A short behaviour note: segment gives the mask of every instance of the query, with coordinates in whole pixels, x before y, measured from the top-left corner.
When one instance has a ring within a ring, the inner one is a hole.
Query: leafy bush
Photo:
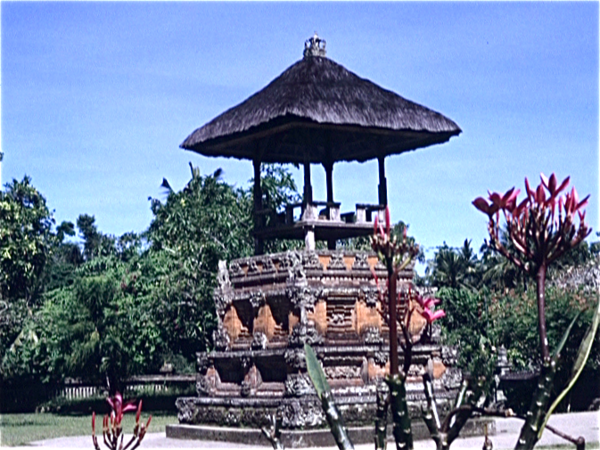
[[[496,362],[496,349],[505,346],[513,371],[539,371],[539,358],[536,297],[534,290],[497,293],[484,290],[476,292],[465,289],[444,289],[439,290],[438,296],[442,301],[447,315],[442,324],[446,343],[459,347],[459,366],[467,371],[480,374],[493,373]],[[564,348],[556,375],[556,386],[564,386],[569,378],[581,340],[591,322],[598,293],[593,293],[557,287],[549,287],[546,291],[547,311],[547,330],[550,347],[554,348],[577,313],[584,311],[575,323]],[[564,411],[573,397],[578,397],[578,390],[582,389],[585,380],[600,379],[600,338],[598,334],[581,378],[571,397],[566,399],[559,409]],[[518,411],[523,411],[528,407],[532,389],[531,383],[522,382],[505,390],[509,406]],[[586,409],[593,400],[593,396],[588,396],[587,402],[580,399],[572,405],[573,408]],[[559,389],[555,388],[553,396],[558,394]]]

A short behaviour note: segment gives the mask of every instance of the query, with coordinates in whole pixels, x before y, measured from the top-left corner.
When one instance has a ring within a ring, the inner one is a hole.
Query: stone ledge
[[[240,428],[199,425],[190,425],[179,424],[166,426],[166,437],[176,439],[212,441],[254,445],[263,445],[268,447],[269,443],[258,428]],[[323,429],[299,430],[281,430],[281,440],[286,448],[329,447],[335,447],[335,442],[328,427]],[[491,437],[496,434],[496,425],[493,419],[475,419],[468,422],[461,432],[461,437],[474,436],[483,436],[484,424],[488,423],[488,433]],[[348,433],[350,438],[355,445],[372,443],[374,438],[374,426],[366,427],[348,427]],[[415,440],[429,439],[428,431],[422,421],[413,421],[412,427]],[[391,424],[388,428],[388,442],[393,442]]]

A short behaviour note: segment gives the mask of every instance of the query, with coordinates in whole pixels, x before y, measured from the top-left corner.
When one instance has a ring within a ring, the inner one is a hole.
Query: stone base
[[[166,430],[167,438],[224,442],[239,444],[258,445],[269,446],[268,442],[259,429],[253,428],[240,428],[198,425],[167,425]],[[281,430],[281,441],[286,448],[327,447],[336,447],[335,442],[328,427],[323,429],[301,430]],[[488,424],[488,435],[493,436],[496,432],[495,422],[491,419],[475,419],[469,421],[460,433],[461,437],[474,436],[483,436],[484,424]],[[349,437],[355,445],[374,443],[374,427],[369,425],[364,427],[348,427]],[[429,439],[429,435],[424,423],[420,421],[413,421],[412,428],[415,440]],[[392,427],[388,425],[388,441],[393,443]]]

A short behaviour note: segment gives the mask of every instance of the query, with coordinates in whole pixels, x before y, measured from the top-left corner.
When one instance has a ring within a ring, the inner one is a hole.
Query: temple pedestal
[[[384,281],[388,274],[372,252],[318,250],[290,252],[252,257],[231,261],[228,270],[223,263],[219,272],[219,285],[214,296],[219,323],[214,336],[215,351],[198,354],[197,397],[178,398],[177,403],[179,423],[258,428],[269,425],[269,414],[278,417],[284,430],[325,428],[326,420],[306,370],[303,345],[308,342],[314,349],[322,364],[337,403],[348,426],[372,425],[375,414],[376,391],[389,367],[388,329],[379,312],[379,294],[371,270],[375,271],[380,281]],[[410,326],[412,335],[424,334],[421,344],[415,347],[407,385],[408,398],[412,413],[417,416],[424,398],[421,377],[429,360],[433,362],[434,385],[441,410],[446,410],[461,381],[461,373],[453,366],[455,355],[439,344],[439,331],[430,327],[418,314],[414,314]],[[399,274],[399,289],[408,289],[413,275],[412,269]]]

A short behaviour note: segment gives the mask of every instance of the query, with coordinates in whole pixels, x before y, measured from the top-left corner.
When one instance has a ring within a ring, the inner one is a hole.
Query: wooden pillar
[[[262,210],[262,200],[261,177],[261,162],[259,157],[255,156],[253,160],[254,176],[254,185],[253,189],[254,205],[254,227],[256,231],[264,226],[262,218],[257,212]],[[264,243],[261,238],[255,237],[255,255],[261,255],[264,251]]]
[[[327,197],[327,203],[334,203],[333,188],[333,163],[325,163],[323,164],[325,171],[326,175]],[[336,250],[336,238],[332,238],[327,240],[329,250]],[[331,213],[328,211],[330,215]]]
[[[303,200],[305,204],[312,203],[313,199],[312,192],[311,177],[310,166],[310,162],[309,155],[305,152],[304,161],[304,195]]]
[[[385,175],[385,156],[383,155],[378,156],[379,172],[379,180],[378,193],[379,205],[388,205],[387,192],[387,183]]]
[[[326,175],[327,197],[327,202],[330,203],[334,202],[333,189],[333,163],[325,163],[323,164],[325,171]]]

